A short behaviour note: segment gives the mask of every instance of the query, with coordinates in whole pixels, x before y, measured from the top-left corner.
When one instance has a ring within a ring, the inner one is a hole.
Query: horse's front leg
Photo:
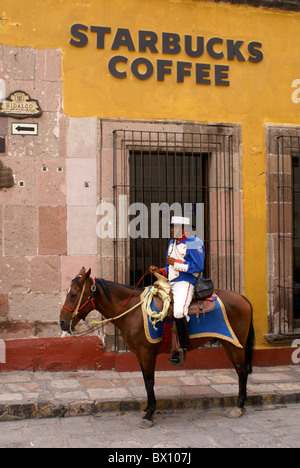
[[[147,394],[147,406],[145,410],[145,415],[143,419],[148,421],[152,421],[153,423],[153,416],[156,409],[156,401],[154,389],[154,373],[153,371],[153,375],[149,375],[142,370],[143,372],[145,386]]]
[[[156,354],[152,353],[146,352],[144,356],[138,357],[143,375],[145,387],[147,394],[147,406],[145,410],[146,413],[139,425],[139,427],[144,428],[148,428],[154,426],[153,417],[156,407],[156,401],[154,389],[154,379],[156,359]]]

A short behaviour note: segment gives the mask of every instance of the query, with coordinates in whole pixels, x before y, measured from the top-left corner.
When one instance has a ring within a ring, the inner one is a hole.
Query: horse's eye
[[[78,294],[71,294],[71,299],[75,299],[77,295]]]

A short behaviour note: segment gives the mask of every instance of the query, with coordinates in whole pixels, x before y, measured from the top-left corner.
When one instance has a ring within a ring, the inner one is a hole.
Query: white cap
[[[171,224],[182,225],[190,225],[190,219],[187,217],[173,216],[171,220]]]

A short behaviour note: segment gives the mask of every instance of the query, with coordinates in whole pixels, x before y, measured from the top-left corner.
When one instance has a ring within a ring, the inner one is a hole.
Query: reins
[[[141,282],[144,278],[149,272],[150,269],[148,269],[140,279],[136,285],[135,284],[135,288],[128,298],[122,306],[111,319],[105,319],[110,322],[123,316],[127,314],[123,313],[122,315],[118,315],[128,303],[130,299],[131,299],[135,292],[138,288]],[[126,311],[126,313],[132,311],[130,310],[128,311]],[[136,307],[139,305],[140,305],[139,303]],[[135,309],[135,306],[134,307]]]
[[[122,313],[121,315],[115,316],[109,319],[105,319],[101,321],[92,320],[90,323],[92,324],[90,325],[99,325],[111,322],[111,321],[116,320],[126,315],[141,305],[144,301],[144,299],[138,303],[131,308]]]
[[[138,288],[141,282],[144,278],[149,272],[149,268],[145,273],[140,279],[136,285],[135,288],[128,298],[124,303],[121,308],[117,311],[113,317],[99,321],[93,319],[90,323],[92,327],[82,332],[72,332],[72,336],[82,336],[87,334],[100,328],[100,326],[113,321],[121,318],[137,308],[144,302],[144,299],[137,304],[132,307],[121,314],[120,313],[128,303]],[[78,316],[85,322],[85,318],[79,313],[89,302],[93,306],[92,310],[96,310],[95,304],[93,296],[97,289],[96,286],[95,280],[96,279],[92,278],[93,283],[91,287],[91,294],[87,301],[80,305],[85,291],[86,285],[86,280],[83,286],[80,297],[75,309],[71,309],[63,305],[63,308],[67,310],[72,312],[72,319]],[[75,278],[82,277],[80,275]]]

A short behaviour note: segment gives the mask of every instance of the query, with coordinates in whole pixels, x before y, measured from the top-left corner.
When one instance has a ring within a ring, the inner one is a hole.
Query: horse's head
[[[96,289],[94,280],[89,281],[91,270],[90,268],[87,272],[83,266],[78,275],[73,280],[67,293],[66,299],[60,313],[60,326],[63,331],[67,331],[71,334],[80,320],[84,320],[88,314],[90,312],[95,308],[93,300],[93,295]]]

